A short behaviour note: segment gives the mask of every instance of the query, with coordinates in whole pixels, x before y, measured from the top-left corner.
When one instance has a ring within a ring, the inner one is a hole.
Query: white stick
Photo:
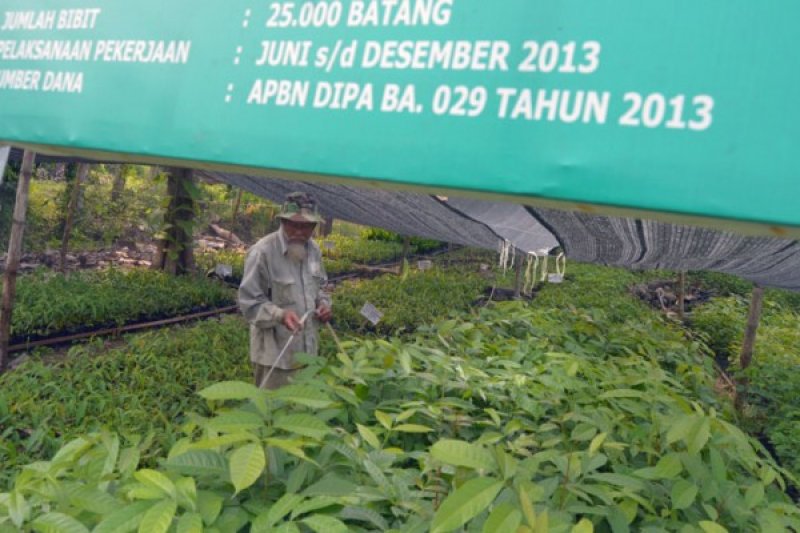
[[[279,354],[275,362],[271,367],[265,379],[265,382],[269,383],[269,378],[270,378],[274,370],[280,362],[294,339],[301,330],[299,327],[298,329],[294,331],[288,340]],[[300,321],[300,326],[303,326],[306,321],[313,311],[310,310],[305,313]]]

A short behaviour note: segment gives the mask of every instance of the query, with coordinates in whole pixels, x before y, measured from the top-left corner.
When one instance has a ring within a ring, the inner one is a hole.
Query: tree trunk
[[[77,173],[72,185],[72,190],[65,218],[64,229],[60,253],[60,269],[62,273],[66,273],[66,255],[76,212],[78,208],[78,200],[83,182],[87,177],[89,170],[89,164],[79,164]]]
[[[10,147],[0,147],[0,186],[2,186],[4,182],[5,171],[9,156],[10,152]]]
[[[3,281],[3,292],[0,304],[0,374],[6,370],[8,363],[8,352],[10,336],[10,328],[16,289],[16,280],[21,258],[31,176],[35,160],[35,152],[25,150],[23,158],[22,168],[17,185],[17,192],[13,215],[13,220],[6,265],[6,269]]]
[[[125,189],[127,175],[132,165],[113,165],[111,172],[113,176],[111,195],[110,199],[113,204],[120,200]]]
[[[194,178],[193,173],[190,169],[170,168],[166,170],[168,175],[167,191],[169,198],[169,204],[165,217],[165,224],[164,237],[158,241],[158,252],[152,267],[174,275],[183,275],[191,272],[194,268],[193,245],[193,229],[195,206],[192,194],[194,187]]]

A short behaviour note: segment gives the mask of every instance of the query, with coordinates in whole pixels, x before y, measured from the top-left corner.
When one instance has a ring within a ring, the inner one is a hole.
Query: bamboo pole
[[[84,163],[79,165],[73,185],[66,215],[64,230],[60,252],[60,269],[62,273],[66,273],[66,258],[69,242],[71,235],[75,214],[77,210],[78,202],[81,187],[87,176],[90,168],[88,164]]]
[[[8,363],[8,352],[10,333],[10,327],[16,290],[16,280],[21,258],[24,232],[25,227],[30,184],[35,158],[35,152],[26,150],[24,153],[21,171],[17,185],[17,191],[15,205],[12,218],[12,226],[5,272],[3,280],[3,292],[0,304],[0,374],[6,370]]]

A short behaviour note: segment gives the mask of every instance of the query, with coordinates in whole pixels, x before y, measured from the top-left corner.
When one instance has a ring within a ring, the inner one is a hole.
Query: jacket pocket
[[[294,303],[294,288],[295,282],[292,280],[282,280],[276,279],[272,281],[272,299],[274,304],[281,306],[290,305]]]
[[[323,289],[327,281],[319,265],[312,264],[309,269],[314,284],[313,286],[315,298],[318,295],[319,291]]]

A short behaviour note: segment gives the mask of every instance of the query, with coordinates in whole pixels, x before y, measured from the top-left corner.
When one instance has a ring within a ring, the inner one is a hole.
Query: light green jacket
[[[307,243],[308,257],[302,264],[291,262],[286,255],[287,245],[282,229],[259,240],[249,251],[245,261],[244,274],[238,293],[239,306],[250,327],[250,358],[253,363],[285,369],[297,368],[294,356],[298,351],[317,356],[319,347],[318,334],[319,323],[312,313],[321,303],[331,307],[330,297],[322,290],[327,280],[319,247],[312,239]],[[304,330],[296,336],[281,360],[277,361],[278,355],[291,337],[291,332],[281,322],[287,310],[293,310],[301,319],[308,310],[312,314],[306,321]]]

